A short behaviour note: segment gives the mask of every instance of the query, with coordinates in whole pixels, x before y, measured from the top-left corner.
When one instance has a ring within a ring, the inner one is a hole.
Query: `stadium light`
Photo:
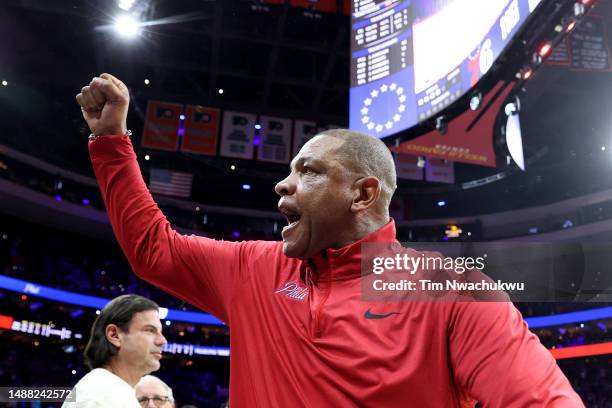
[[[118,7],[122,9],[122,10],[129,11],[133,6],[135,2],[135,0],[119,0],[118,3]]]
[[[545,57],[549,54],[552,49],[552,44],[548,42],[544,44],[539,48],[538,53],[540,56],[544,58]]]
[[[533,74],[533,72],[532,68],[528,67],[521,70],[521,79],[523,80],[527,80],[531,78]]]
[[[469,105],[471,110],[475,111],[478,110],[481,105],[482,101],[482,94],[479,92],[475,92],[477,93],[473,94],[470,100],[470,104]]]
[[[249,184],[243,184],[242,187],[243,190],[249,190],[251,189],[251,185]]]
[[[567,33],[571,32],[575,28],[577,23],[576,20],[573,20],[569,22],[565,30]]]
[[[221,87],[219,90],[218,88],[218,93],[221,94],[225,93],[224,92],[224,91]]]
[[[148,79],[144,79],[144,83],[145,85],[149,85],[150,84],[150,80]]]
[[[8,82],[6,80],[2,80],[2,85],[6,87],[7,85],[8,87]]]
[[[125,38],[130,38],[134,37],[140,33],[139,22],[133,17],[129,15],[122,15],[115,20],[114,27],[116,32],[121,36]]]
[[[446,202],[443,200],[441,200],[437,202],[437,206],[440,207],[442,207],[446,205]]]

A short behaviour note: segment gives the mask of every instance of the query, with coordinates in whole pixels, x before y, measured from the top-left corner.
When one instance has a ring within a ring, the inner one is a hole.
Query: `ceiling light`
[[[140,33],[139,23],[132,17],[128,15],[124,15],[117,18],[115,22],[114,27],[117,33],[121,36],[126,38],[130,38],[135,36]]]

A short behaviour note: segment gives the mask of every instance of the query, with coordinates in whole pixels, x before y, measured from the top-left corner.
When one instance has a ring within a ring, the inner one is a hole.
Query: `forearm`
[[[171,249],[167,244],[171,242],[176,234],[171,228],[169,223],[152,198],[142,177],[131,142],[127,136],[103,136],[89,143],[90,156],[110,221],[118,241],[136,274],[140,276],[154,272],[161,273],[166,269]]]

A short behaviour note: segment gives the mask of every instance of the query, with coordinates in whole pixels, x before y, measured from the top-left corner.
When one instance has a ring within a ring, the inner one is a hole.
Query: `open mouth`
[[[299,222],[301,218],[301,216],[297,211],[283,207],[279,207],[279,210],[285,215],[287,222],[288,225],[283,228],[282,233],[283,236],[290,230],[294,228]]]

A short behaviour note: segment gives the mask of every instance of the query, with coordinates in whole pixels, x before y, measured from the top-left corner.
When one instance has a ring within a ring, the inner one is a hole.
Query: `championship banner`
[[[316,123],[311,121],[295,120],[294,125],[294,135],[292,155],[295,156],[306,142],[318,134],[319,130]]]
[[[289,163],[291,159],[290,156],[292,119],[265,116],[261,116],[260,121],[261,129],[259,133],[261,142],[259,146],[257,158],[261,161],[280,163]]]
[[[512,84],[505,84],[500,81],[483,99],[481,105],[487,109],[485,112],[468,110],[448,123],[445,136],[438,131],[434,130],[424,135],[405,142],[396,147],[389,148],[394,152],[437,158],[451,161],[492,167],[496,167],[496,159],[493,146],[494,122],[506,98],[513,87]]]
[[[195,105],[187,105],[185,112],[184,133],[180,150],[184,152],[208,155],[215,155],[217,150],[220,111],[218,109]]]
[[[434,182],[454,184],[455,179],[454,170],[454,162],[444,160],[440,159],[430,158],[426,160],[425,168],[426,180],[429,182]]]
[[[248,159],[253,159],[253,147],[256,119],[256,115],[254,114],[230,111],[224,111],[223,116],[223,125],[221,135],[221,145],[220,156]]]
[[[570,70],[577,71],[605,72],[612,70],[608,46],[608,41],[606,29],[606,23],[602,17],[594,16],[591,15],[584,18],[572,33],[569,38],[570,50]]]
[[[396,168],[397,178],[403,179],[420,180],[424,180],[423,168],[418,166],[418,157],[413,155],[394,153],[393,156]]]
[[[546,63],[556,65],[569,65],[570,62],[568,42],[567,38],[564,38],[561,42],[554,47],[549,57],[546,61]]]
[[[171,151],[176,151],[178,143],[178,135],[180,116],[183,106],[182,104],[154,101],[149,101],[147,105],[147,109],[142,140],[142,146],[148,148]]]

